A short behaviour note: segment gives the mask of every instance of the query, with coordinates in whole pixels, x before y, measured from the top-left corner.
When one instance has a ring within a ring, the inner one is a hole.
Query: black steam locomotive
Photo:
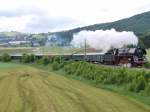
[[[141,48],[137,47],[139,48],[128,48],[112,49],[110,50],[106,53],[94,53],[78,54],[71,54],[73,55],[68,54],[60,55],[62,54],[53,55],[35,54],[36,58],[40,59],[41,58],[44,56],[48,56],[49,58],[53,57],[58,56],[64,57],[64,59],[69,60],[81,61],[85,61],[89,62],[105,64],[110,65],[115,65],[132,66],[141,66],[147,62],[146,54],[147,54],[145,49]],[[14,59],[21,59],[22,55],[11,55],[11,58]]]
[[[114,49],[110,50],[106,53],[105,54],[101,53],[96,53],[80,54],[76,54],[72,55],[72,59],[77,61],[82,60],[84,60],[90,62],[95,62],[105,64],[113,65],[117,65],[134,66],[141,66],[147,62],[146,54],[146,50],[142,48],[137,47],[139,48],[126,48]]]

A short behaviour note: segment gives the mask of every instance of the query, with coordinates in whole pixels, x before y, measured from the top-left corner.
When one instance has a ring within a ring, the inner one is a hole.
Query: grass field
[[[147,56],[150,61],[150,49],[147,49]]]
[[[68,53],[72,54],[72,53],[77,51],[81,49],[68,48],[55,46],[51,47],[46,46],[44,47],[7,47],[9,48],[4,47],[0,47],[0,55],[5,54],[3,53],[14,54],[21,54],[25,53],[30,54],[35,54],[33,53],[38,54],[42,54],[40,53],[47,54],[64,54]]]
[[[8,63],[0,63],[0,112],[150,112],[149,107],[143,105],[133,100],[115,93],[111,92],[101,89],[95,88],[77,81],[70,79],[60,75],[58,75],[52,72],[48,72],[24,65]]]
[[[68,47],[52,46],[46,46],[42,47],[0,47],[0,55],[5,54],[3,53],[14,54],[21,54],[25,53],[30,54],[35,54],[33,53],[38,54],[42,54],[40,53],[45,54],[65,54],[80,53],[84,53],[84,48],[72,48]],[[87,52],[99,52],[98,50],[94,50],[89,48],[88,47]]]
[[[7,48],[3,47],[5,48],[1,47],[0,48],[0,55],[4,54],[5,53],[12,54],[16,54],[29,53],[35,53],[33,52],[37,49],[36,48],[26,47],[16,47],[12,48],[14,47]]]

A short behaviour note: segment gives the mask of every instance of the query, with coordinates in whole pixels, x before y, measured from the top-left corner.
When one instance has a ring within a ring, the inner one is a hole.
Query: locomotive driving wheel
[[[127,67],[131,67],[132,66],[130,58],[125,57],[121,57],[123,58],[120,58],[119,63],[120,66]]]

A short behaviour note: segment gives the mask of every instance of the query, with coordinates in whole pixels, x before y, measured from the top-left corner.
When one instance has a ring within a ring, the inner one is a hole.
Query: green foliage
[[[146,83],[144,77],[142,75],[138,77],[136,83],[135,90],[136,92],[140,92],[140,91],[145,89]]]
[[[148,60],[148,62],[143,65],[147,68],[150,68],[150,62]]]
[[[143,37],[139,39],[143,42],[143,43],[146,48],[150,48],[150,43],[149,45],[150,41],[150,33],[145,33]]]
[[[150,96],[150,80],[149,83],[146,85],[145,92],[146,95]]]
[[[64,57],[59,56],[57,57],[53,57],[50,59],[50,63],[52,67],[53,70],[58,70],[62,68],[63,66],[64,68],[65,62],[63,58]]]
[[[42,60],[42,64],[47,65],[51,62],[50,61],[49,57],[45,56],[47,57],[43,57]]]
[[[64,66],[59,67],[61,63],[60,64],[60,60],[56,59],[58,61],[54,61],[53,65],[52,63],[53,70],[57,70],[61,69],[69,75],[73,75],[81,77],[88,80],[92,80],[96,82],[96,84],[114,85],[122,86],[126,85],[126,86],[128,89],[127,90],[138,93],[144,91],[144,92],[149,91],[149,83],[148,85],[150,78],[150,72],[143,71],[139,71],[133,70],[135,71],[129,70],[126,68],[121,68],[115,69],[107,67],[100,67],[96,65],[85,62],[80,61],[78,62],[71,61],[64,64],[62,65]]]
[[[21,62],[26,63],[32,63],[36,61],[36,59],[35,55],[31,54],[30,55],[26,54],[23,54],[21,61]]]
[[[36,59],[35,55],[34,54],[30,54],[32,55],[29,55],[29,60],[30,62],[34,62]]]
[[[11,60],[11,56],[9,54],[5,53],[1,56],[1,60],[4,62],[10,62]]]

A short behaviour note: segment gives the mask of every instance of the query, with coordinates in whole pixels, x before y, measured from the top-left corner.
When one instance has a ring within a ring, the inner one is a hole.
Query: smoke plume
[[[86,43],[87,43],[89,47],[99,50],[103,50],[101,51],[105,52],[112,48],[120,48],[124,46],[131,45],[137,45],[138,43],[138,39],[134,33],[129,31],[118,32],[114,29],[110,29],[112,30],[104,30],[88,31],[82,31],[78,33],[73,35],[73,40],[71,41],[71,45],[75,47],[82,48],[80,47],[84,47],[85,41],[86,39]]]

